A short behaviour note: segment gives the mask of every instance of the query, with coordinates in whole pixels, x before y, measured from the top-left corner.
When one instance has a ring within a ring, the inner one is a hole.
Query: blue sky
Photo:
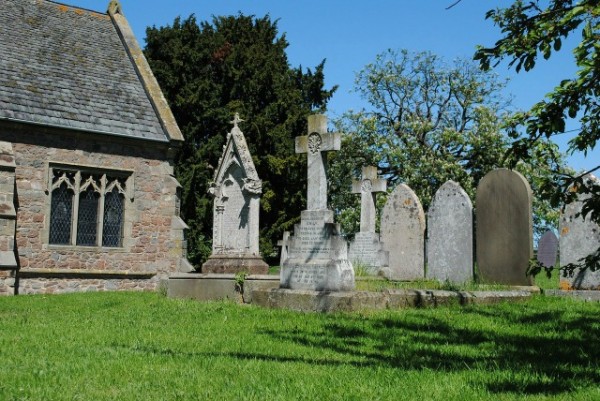
[[[507,6],[513,2],[505,0],[490,2],[478,0],[465,0],[450,9],[446,9],[454,0],[309,0],[121,0],[123,11],[143,48],[146,27],[170,25],[177,16],[185,18],[194,13],[198,21],[210,21],[213,15],[234,15],[240,13],[260,17],[269,14],[273,20],[278,20],[279,33],[285,33],[289,44],[287,54],[291,65],[312,68],[326,58],[325,75],[327,87],[340,86],[328,106],[330,120],[350,109],[357,110],[366,105],[358,94],[353,92],[355,74],[375,59],[376,55],[388,49],[407,49],[411,51],[430,51],[450,61],[455,58],[471,58],[477,44],[492,45],[499,37],[499,31],[491,22],[484,19],[485,13],[490,8]],[[496,71],[501,77],[511,78],[505,93],[513,97],[513,106],[518,109],[527,109],[542,98],[562,79],[573,76],[575,70],[568,47],[568,40],[564,50],[546,62],[539,62],[533,72],[517,74],[501,65]],[[576,170],[594,168],[600,161],[600,147],[584,156],[579,154],[568,157],[569,162]],[[68,4],[99,11],[106,11],[109,0],[61,0]],[[566,143],[572,134],[559,135],[557,142],[565,152]],[[578,124],[574,122],[568,125],[567,130],[578,128]]]

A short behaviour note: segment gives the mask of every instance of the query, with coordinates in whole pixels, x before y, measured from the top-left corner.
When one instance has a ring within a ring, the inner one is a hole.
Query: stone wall
[[[19,281],[19,294],[52,294],[82,292],[115,291],[119,290],[132,291],[137,291],[156,290],[158,283],[156,280],[139,279],[117,279],[71,278],[67,279],[63,278],[21,278]]]
[[[0,140],[12,143],[16,162],[17,229],[16,242],[20,275],[28,276],[18,281],[18,293],[40,293],[96,290],[143,289],[155,289],[161,279],[166,279],[169,273],[177,271],[182,263],[186,263],[183,231],[186,227],[177,214],[179,210],[177,191],[179,185],[173,176],[171,158],[173,151],[168,144],[148,142],[110,136],[50,129],[31,125],[0,125]],[[64,245],[49,245],[50,195],[49,189],[50,167],[55,164],[79,166],[83,169],[123,171],[131,175],[130,190],[125,200],[123,246],[117,248],[91,247]],[[124,279],[96,279],[104,274],[136,274],[143,273],[146,278],[138,280]],[[48,278],[48,274],[63,275],[65,271],[77,272],[77,278]],[[0,296],[3,291],[0,276]]]

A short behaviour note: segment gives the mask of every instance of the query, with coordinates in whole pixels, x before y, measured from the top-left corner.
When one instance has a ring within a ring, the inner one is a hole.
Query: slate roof
[[[109,15],[44,0],[0,0],[0,120],[6,119],[110,134],[157,141],[169,142],[169,135],[163,128],[145,89]]]

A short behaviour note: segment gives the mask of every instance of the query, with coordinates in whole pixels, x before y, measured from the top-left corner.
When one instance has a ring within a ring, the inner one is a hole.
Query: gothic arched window
[[[49,244],[55,244],[66,245],[70,244],[71,236],[73,200],[74,194],[72,190],[68,188],[67,182],[62,182],[59,186],[52,191],[51,207],[50,214],[50,221]]]
[[[50,166],[51,179],[49,184],[50,202],[50,220],[48,242],[52,245],[71,245],[94,247],[123,247],[126,199],[132,197],[125,194],[131,194],[133,179],[130,173],[117,171],[105,172],[96,169],[84,171],[74,166],[61,165],[56,167]]]
[[[103,232],[102,245],[108,247],[118,247],[122,246],[122,238],[124,210],[124,195],[119,190],[117,186],[113,186],[113,190],[105,194],[104,205],[104,211]]]
[[[89,185],[85,191],[80,194],[79,199],[77,234],[77,239],[76,244],[83,246],[97,246],[96,242],[98,225],[98,216],[99,194],[94,189],[92,185]]]

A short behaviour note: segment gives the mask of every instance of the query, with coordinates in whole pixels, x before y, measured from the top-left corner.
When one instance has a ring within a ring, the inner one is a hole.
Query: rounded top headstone
[[[529,261],[533,256],[532,203],[532,192],[528,182],[519,172],[502,168],[491,171],[483,177],[477,188],[476,197],[476,228],[477,264],[480,272],[480,276],[483,282],[510,285],[532,285],[532,278],[527,273]]]

